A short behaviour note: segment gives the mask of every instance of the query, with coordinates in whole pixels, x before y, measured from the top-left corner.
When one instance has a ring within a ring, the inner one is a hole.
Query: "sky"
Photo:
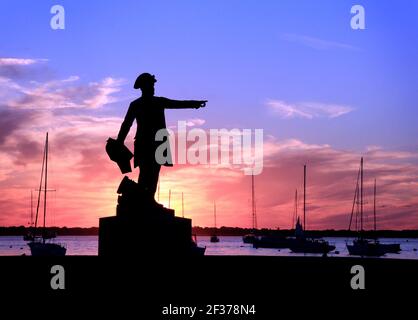
[[[148,72],[157,75],[156,95],[177,99],[205,99],[209,101],[205,110],[166,110],[167,125],[173,128],[179,120],[187,121],[190,128],[264,129],[264,171],[255,178],[258,227],[289,228],[292,222],[295,189],[302,193],[303,164],[308,166],[307,213],[307,229],[348,228],[360,157],[365,158],[365,194],[366,226],[371,227],[373,180],[377,180],[378,227],[388,229],[418,229],[418,89],[418,3],[412,0],[392,1],[266,1],[235,0],[229,1],[58,1],[2,0],[0,8],[0,225],[28,225],[30,211],[30,191],[38,188],[45,132],[50,133],[50,188],[57,190],[49,193],[48,224],[62,226],[98,226],[98,218],[115,214],[116,190],[122,176],[104,152],[105,139],[116,136],[130,102],[139,96],[132,84],[139,73]],[[251,227],[251,179],[236,168],[205,165],[179,165],[172,168],[162,168],[160,182],[160,201],[168,206],[168,194],[171,189],[171,204],[181,216],[181,192],[185,200],[185,216],[193,219],[193,225],[213,226],[212,206],[217,201],[217,225]],[[65,10],[65,30],[53,30],[50,26],[51,6],[61,4]],[[350,8],[359,3],[365,8],[365,30],[352,30]],[[132,148],[134,128],[126,142]],[[137,170],[129,176],[136,179]]]

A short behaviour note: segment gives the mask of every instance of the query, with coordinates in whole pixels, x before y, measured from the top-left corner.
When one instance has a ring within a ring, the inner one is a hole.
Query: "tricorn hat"
[[[121,143],[114,139],[110,138],[107,141],[105,149],[109,157],[112,161],[116,162],[120,169],[123,174],[130,172],[132,172],[130,161],[132,159],[133,155],[131,151],[122,143]]]
[[[149,73],[141,73],[137,78],[134,84],[134,89],[138,89],[143,87],[144,85],[149,83],[153,83],[157,82],[154,75],[152,75]]]

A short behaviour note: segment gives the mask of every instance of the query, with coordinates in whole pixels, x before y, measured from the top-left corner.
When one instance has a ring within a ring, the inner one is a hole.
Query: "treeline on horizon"
[[[229,227],[214,228],[212,227],[198,227],[193,227],[193,234],[200,236],[209,236],[215,233],[220,236],[243,236],[250,233],[254,233],[257,235],[267,235],[290,236],[294,235],[294,229],[258,229],[253,232],[254,230],[249,228]],[[366,230],[364,232],[364,236],[374,238],[374,237],[397,238],[418,238],[418,230]],[[48,231],[54,232],[60,236],[79,236],[98,235],[99,227],[47,227]],[[328,229],[330,230],[310,230],[306,232],[307,236],[314,237],[354,237],[358,235],[358,231],[338,230]],[[0,227],[0,236],[22,236],[28,233],[31,229],[30,227],[20,226],[13,226],[9,227]]]

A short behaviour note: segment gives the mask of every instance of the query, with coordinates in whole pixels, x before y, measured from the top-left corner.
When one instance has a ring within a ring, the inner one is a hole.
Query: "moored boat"
[[[306,237],[306,165],[304,165],[304,178],[303,187],[304,191],[303,196],[303,225],[301,225],[298,218],[299,227],[297,226],[295,231],[296,233],[296,239],[290,243],[289,247],[292,253],[306,253],[321,254],[325,255],[334,250],[336,246],[329,244],[329,242],[322,239],[314,239]]]
[[[258,240],[258,238],[256,234],[257,226],[256,210],[255,193],[254,175],[252,173],[251,178],[251,187],[252,193],[251,193],[252,213],[252,232],[242,237],[243,243],[250,244],[254,244],[254,242]]]
[[[358,233],[358,238],[354,240],[351,244],[346,244],[347,249],[350,255],[365,256],[374,256],[378,257],[386,254],[389,248],[379,242],[377,238],[375,239],[367,239],[364,237],[363,218],[363,203],[364,205],[363,196],[363,182],[364,178],[363,173],[363,157],[361,157],[360,168],[358,173],[356,187],[352,209],[349,227],[349,231],[351,228],[352,221],[355,205],[357,204],[356,222],[358,221],[357,216],[360,215],[360,227]],[[374,228],[376,232],[376,181],[375,179],[374,192]]]
[[[56,233],[50,232],[46,229],[47,196],[48,160],[48,133],[46,133],[46,138],[42,166],[40,183],[38,193],[38,197],[35,221],[34,230],[30,237],[30,241],[28,245],[31,251],[31,256],[65,256],[67,250],[65,246],[61,244],[52,242],[50,240],[56,237]],[[37,233],[37,228],[39,212],[40,200],[42,191],[44,191],[43,210],[43,227],[39,236]],[[42,186],[44,181],[44,189],[42,190]]]
[[[218,243],[220,240],[216,234],[216,204],[214,201],[214,231],[215,229],[214,234],[212,234],[210,238],[210,242],[214,243]]]

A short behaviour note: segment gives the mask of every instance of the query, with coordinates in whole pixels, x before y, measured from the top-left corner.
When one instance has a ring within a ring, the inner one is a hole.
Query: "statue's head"
[[[134,89],[141,89],[143,97],[144,96],[153,96],[155,91],[154,86],[155,82],[157,82],[154,75],[152,75],[149,73],[141,73],[137,78],[134,85]]]

